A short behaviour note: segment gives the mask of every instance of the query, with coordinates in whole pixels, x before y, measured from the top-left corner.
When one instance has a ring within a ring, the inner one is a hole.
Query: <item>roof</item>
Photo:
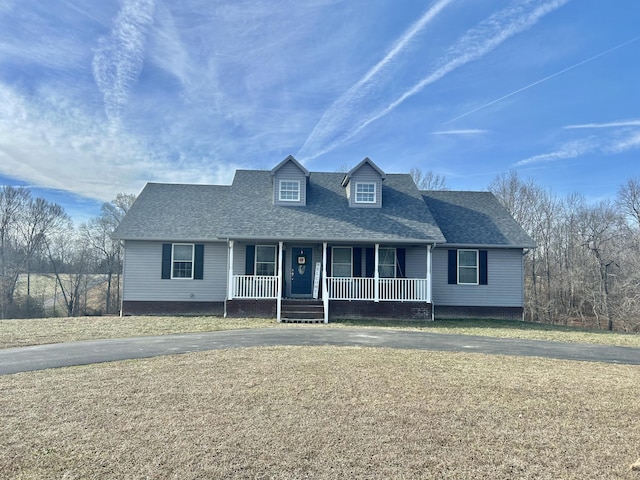
[[[273,205],[273,177],[268,170],[237,170],[232,186],[148,183],[114,234],[115,238],[128,240],[181,241],[213,241],[223,239],[275,241],[309,241],[423,244],[431,243],[464,246],[485,246],[523,248],[536,247],[533,241],[490,192],[433,191],[420,192],[409,174],[387,174],[382,191],[382,208],[351,208],[342,183],[343,173],[310,172],[307,187],[307,206],[293,206]]]
[[[354,208],[349,206],[345,191],[341,184],[343,173],[311,172],[308,181],[306,206],[282,206],[273,204],[273,181],[270,171],[254,170],[237,170],[232,186],[162,184],[148,183],[116,231],[113,237],[128,240],[203,241],[220,239],[293,240],[348,242],[440,243],[445,239],[409,174],[388,174],[383,191],[383,208]]]
[[[422,195],[444,236],[447,244],[463,246],[494,246],[528,248],[534,248],[536,244],[515,220],[491,192],[455,191],[423,191]]]

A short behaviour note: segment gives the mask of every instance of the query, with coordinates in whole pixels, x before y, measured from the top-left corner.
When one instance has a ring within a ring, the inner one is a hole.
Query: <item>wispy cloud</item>
[[[113,122],[117,123],[121,113],[127,102],[131,88],[135,85],[143,65],[147,30],[152,23],[155,7],[155,0],[131,0],[124,3],[115,20],[112,30],[108,36],[101,38],[93,59],[93,73],[97,86],[104,96],[105,112],[108,118]]]
[[[331,150],[354,136],[357,132],[351,124],[357,119],[352,118],[352,112],[360,108],[356,105],[363,102],[376,89],[384,82],[382,74],[392,66],[395,60],[402,51],[408,48],[412,40],[453,0],[440,0],[433,5],[422,15],[420,19],[402,34],[386,55],[357,82],[351,87],[326,110],[298,153],[299,158],[312,159]],[[342,129],[347,131],[343,134],[339,134]]]
[[[489,133],[489,131],[484,129],[453,129],[452,130],[448,130],[436,131],[430,133],[433,135],[480,135]]]
[[[362,102],[367,93],[360,88],[362,80],[350,89],[325,112],[298,154],[301,158],[312,159],[330,151],[352,138],[370,124],[391,112],[406,100],[421,91],[427,86],[441,79],[454,70],[489,53],[509,38],[535,25],[542,17],[566,4],[570,0],[555,0],[541,3],[526,0],[518,2],[494,14],[476,26],[467,31],[438,61],[433,69],[417,83],[385,106],[375,105],[362,115],[356,117],[351,114],[353,103]],[[436,8],[436,15],[448,2],[439,2],[424,15],[428,15]],[[403,43],[405,36],[415,35],[416,29],[410,28],[397,44]]]
[[[514,164],[514,167],[530,166],[536,164],[576,158],[592,154],[611,155],[620,154],[635,149],[640,148],[640,131],[636,130],[632,131],[616,131],[610,134],[598,137],[594,136],[567,142],[561,145],[553,151],[542,154],[535,155],[519,161]]]
[[[593,123],[570,125],[564,126],[563,129],[587,129],[610,128],[629,127],[633,127],[640,126],[640,120],[623,120],[621,121],[617,121],[605,123]]]

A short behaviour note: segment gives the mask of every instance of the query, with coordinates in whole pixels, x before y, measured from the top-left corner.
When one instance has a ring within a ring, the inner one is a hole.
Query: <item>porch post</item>
[[[327,280],[327,242],[323,242],[322,265],[322,295],[323,305],[324,319],[324,323],[328,323],[329,311],[329,300]]]
[[[427,283],[426,302],[431,304],[432,290],[432,285],[431,287],[432,281],[432,245],[427,245],[427,278],[426,276]]]
[[[374,301],[379,303],[379,244],[376,242],[375,246],[374,277]]]
[[[234,295],[233,267],[234,251],[234,241],[229,239],[228,244],[228,251],[229,259],[228,264],[229,268],[228,273],[228,291],[227,296],[228,300],[232,300]]]
[[[282,283],[283,285],[282,270],[283,246],[283,241],[279,241],[278,261],[278,265],[277,296],[277,322],[281,322],[282,297]]]

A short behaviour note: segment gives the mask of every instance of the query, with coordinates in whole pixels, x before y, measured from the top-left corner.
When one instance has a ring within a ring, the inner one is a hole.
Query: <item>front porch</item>
[[[279,321],[305,320],[304,315],[297,319],[291,309],[291,299],[298,299],[297,305],[307,310],[314,309],[313,319],[327,323],[329,319],[346,318],[387,318],[432,319],[431,296],[431,244],[420,247],[424,255],[424,278],[400,278],[384,276],[380,272],[395,275],[396,271],[404,273],[407,269],[380,263],[380,250],[393,251],[394,263],[398,264],[396,249],[373,244],[370,249],[372,254],[369,262],[369,252],[362,251],[362,247],[330,246],[326,241],[317,249],[322,256],[322,261],[313,261],[313,245],[294,248],[280,240],[277,247],[277,258],[273,263],[273,275],[257,275],[258,269],[254,269],[251,274],[239,274],[234,271],[234,241],[229,241],[229,278],[226,315],[239,317],[244,315],[274,317]],[[296,276],[306,270],[310,289],[302,293],[292,287]],[[331,248],[342,253],[347,249],[352,249],[349,263],[330,262]],[[360,261],[372,263],[366,269],[369,276],[365,276],[365,266],[360,264],[357,271],[363,276],[356,276],[353,264]],[[285,289],[284,271],[288,275],[289,265],[285,260],[288,250],[291,264],[291,278],[285,280],[290,283]],[[352,276],[337,276],[349,271]],[[405,251],[403,247],[402,260],[404,264]],[[285,306],[285,311],[283,316],[283,301]],[[261,266],[267,263],[262,259]]]

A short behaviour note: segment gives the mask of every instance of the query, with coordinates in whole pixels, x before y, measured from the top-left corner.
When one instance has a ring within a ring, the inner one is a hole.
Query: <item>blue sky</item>
[[[614,197],[620,184],[640,174],[640,4],[634,0],[272,0],[268,1],[168,0],[0,0],[0,184],[27,185],[37,194],[61,204],[77,221],[98,214],[99,205],[120,193],[138,193],[146,182],[230,183],[235,168],[270,169],[291,153],[311,171],[340,171],[368,156],[388,173],[408,172],[413,166],[445,176],[451,189],[485,190],[498,173],[512,170],[561,196],[579,191],[591,201]]]

